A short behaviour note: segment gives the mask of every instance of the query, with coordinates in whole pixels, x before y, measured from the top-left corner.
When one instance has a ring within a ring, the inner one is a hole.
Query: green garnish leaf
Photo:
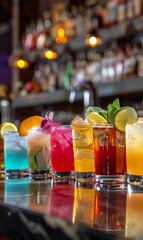
[[[86,113],[94,112],[98,113],[102,110],[101,109],[100,107],[93,106],[95,107],[89,107],[86,109]]]
[[[113,103],[108,104],[107,109],[107,120],[108,122],[113,124],[114,115],[116,112],[117,111],[120,109],[120,105],[119,100],[117,97],[113,102]]]
[[[96,106],[88,107],[86,110],[86,114],[91,112],[95,112],[97,113],[106,119],[108,123],[114,124],[113,123],[114,115],[116,112],[117,111],[120,109],[120,103],[118,98],[116,98],[112,103],[108,104],[107,109],[108,110],[105,110],[101,108]]]
[[[95,112],[103,117],[107,120],[107,111],[102,109],[102,108],[94,106],[95,107],[88,107],[86,110],[86,114],[91,112]]]

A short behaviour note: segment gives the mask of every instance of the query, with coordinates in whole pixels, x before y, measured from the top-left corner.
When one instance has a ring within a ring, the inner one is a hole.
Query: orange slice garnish
[[[40,127],[41,122],[42,118],[41,116],[35,116],[37,115],[33,116],[32,116],[25,119],[21,122],[19,128],[19,132],[20,136],[27,136],[28,134],[28,130],[34,127]]]

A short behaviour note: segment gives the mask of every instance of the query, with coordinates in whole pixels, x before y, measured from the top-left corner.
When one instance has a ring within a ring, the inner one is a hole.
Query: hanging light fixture
[[[85,41],[85,45],[92,47],[95,47],[101,45],[103,41],[102,40],[95,31],[92,31],[88,37],[87,37]]]
[[[49,60],[53,60],[58,58],[58,53],[52,49],[48,48],[44,50],[43,53],[43,57]]]
[[[46,59],[50,60],[54,60],[58,58],[58,54],[54,47],[54,45],[53,41],[50,36],[47,38],[46,46],[44,50],[43,48],[42,56]]]
[[[30,65],[28,61],[23,58],[16,58],[14,61],[14,67],[15,67],[19,69],[27,69]]]
[[[66,36],[65,31],[66,30],[62,27],[59,27],[57,30],[57,36],[55,40],[57,44],[63,44],[67,43],[68,39]]]
[[[12,66],[22,70],[23,69],[27,69],[30,65],[30,64],[26,59],[24,56],[24,53],[22,51],[18,51],[15,55],[11,60],[11,64]]]

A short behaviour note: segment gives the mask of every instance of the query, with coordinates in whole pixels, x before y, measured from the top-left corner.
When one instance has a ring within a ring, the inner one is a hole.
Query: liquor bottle
[[[75,22],[76,21],[75,25],[76,23],[76,36],[85,36],[86,32],[85,33],[85,28],[83,26],[83,20],[84,12],[84,8],[81,4],[77,9],[76,18]]]
[[[40,17],[37,21],[37,29],[36,27],[37,33],[37,38],[36,45],[36,49],[41,50],[43,49],[44,44],[46,40],[46,38],[44,34],[44,30],[43,19],[41,18]]]
[[[125,58],[124,53],[122,49],[123,48],[117,47],[115,54],[116,52],[115,70],[115,80],[118,81],[122,80],[123,71],[123,67],[124,59]]]
[[[138,56],[138,76],[143,77],[143,38],[141,38],[141,45],[140,50]]]
[[[114,24],[116,21],[117,6],[117,0],[111,0],[107,1],[107,6],[109,14],[109,21],[110,25]]]
[[[50,12],[48,11],[44,11],[43,14],[43,21],[41,18],[39,21],[39,34],[37,38],[37,49],[40,50],[44,49],[44,48],[48,47],[49,44],[47,43],[50,41],[51,37],[50,34],[51,36],[50,29],[51,25]]]
[[[101,77],[101,55],[92,50],[89,50],[87,54],[87,58],[88,60],[86,68],[86,79],[87,79],[93,83],[94,85],[101,82],[102,78]]]
[[[124,77],[128,77],[131,76],[136,75],[136,70],[137,60],[135,52],[135,50],[133,47],[132,49],[130,45],[127,45],[125,51],[125,58],[124,62],[123,75]]]
[[[110,25],[109,9],[107,6],[107,2],[105,2],[107,1],[103,2],[102,7],[102,11],[103,23],[104,27],[109,27]]]
[[[123,22],[126,18],[126,7],[125,0],[119,0],[117,7],[117,23]]]
[[[111,49],[110,48],[107,52],[107,54],[108,62],[107,60],[108,66],[108,81],[111,82],[115,81],[115,59],[116,59],[114,51]]]
[[[127,0],[126,5],[126,15],[127,19],[132,19],[134,16],[133,8],[133,4],[134,0]]]
[[[70,8],[70,12],[67,12],[67,10],[65,15],[66,17],[64,19],[64,23],[65,35],[68,36],[66,37],[70,39],[76,36],[76,20],[77,10],[76,6],[72,5],[71,10]]]
[[[141,0],[134,0],[133,3],[133,5],[134,17],[142,15],[141,14]]]
[[[35,50],[36,48],[37,35],[36,32],[36,25],[33,23],[31,23],[31,25],[27,27],[24,35],[22,40],[23,44],[23,48],[26,50]]]

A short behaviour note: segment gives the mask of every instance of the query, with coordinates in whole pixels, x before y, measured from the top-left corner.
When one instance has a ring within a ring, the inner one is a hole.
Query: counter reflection
[[[73,223],[76,223],[85,225],[89,227],[93,227],[94,213],[94,207],[95,191],[94,187],[92,187],[86,186],[88,187],[75,186],[74,193],[74,200],[73,217]]]
[[[51,199],[50,210],[50,214],[56,216],[63,218],[63,219],[71,221],[72,219],[73,210],[74,198],[74,184],[62,184],[58,183],[60,184],[53,184],[51,187]]]
[[[96,190],[95,198],[95,202],[94,221],[94,228],[102,230],[111,231],[123,231],[125,230],[125,226],[126,206],[126,192],[121,190],[105,190],[107,191],[100,189],[102,190]]]
[[[141,187],[140,189],[137,185],[136,187],[128,185],[128,189],[126,201],[126,223],[125,234],[126,238],[134,240],[135,239],[142,240],[143,238],[143,191],[142,193],[143,188]]]
[[[11,179],[7,178],[9,179],[5,179],[4,186],[4,201],[6,204],[15,205],[18,207],[26,208],[28,207],[28,203],[29,185],[29,179],[27,178],[15,179]]]
[[[3,203],[21,208],[28,209],[38,213],[47,214],[58,217],[76,224],[87,226],[87,227],[113,234],[123,237],[122,239],[130,239],[134,240],[143,238],[143,193],[142,188],[130,186],[128,186],[122,189],[104,189],[94,186],[79,186],[74,183],[53,183],[50,181],[32,182],[27,178],[25,179],[5,179],[0,181],[0,202]]]

